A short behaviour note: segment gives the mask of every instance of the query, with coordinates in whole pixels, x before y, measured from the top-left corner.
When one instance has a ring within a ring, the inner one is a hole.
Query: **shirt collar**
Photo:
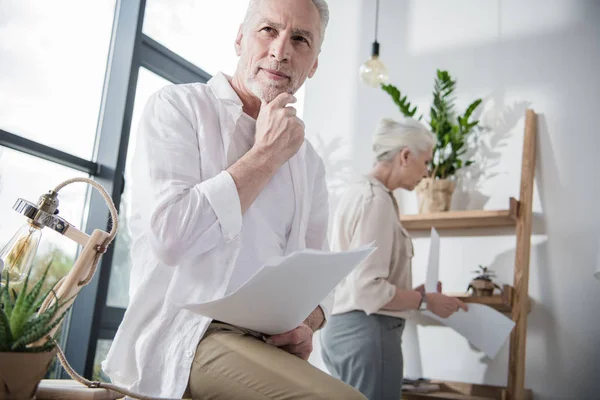
[[[230,82],[232,78],[229,76],[221,72],[219,72],[212,77],[207,83],[213,92],[215,96],[218,100],[224,101],[235,104],[241,108],[243,104],[241,100],[235,91],[232,87]]]
[[[221,135],[223,140],[224,158],[224,163],[227,164],[227,156],[232,136],[234,132],[237,122],[243,111],[243,103],[231,85],[230,80],[232,78],[221,72],[219,72],[210,79],[207,84],[220,105],[218,109],[222,108],[223,112],[219,111],[219,118]]]
[[[389,193],[392,193],[385,185],[376,178],[371,175],[366,175],[366,179],[373,185],[379,187],[383,190]]]

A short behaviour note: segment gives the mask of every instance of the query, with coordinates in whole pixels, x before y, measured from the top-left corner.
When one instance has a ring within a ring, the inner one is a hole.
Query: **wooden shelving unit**
[[[503,285],[502,293],[491,296],[474,296],[467,293],[444,293],[445,295],[457,298],[466,303],[484,304],[493,308],[502,313],[511,314],[513,309],[513,301],[515,293],[513,287],[509,285]],[[528,299],[527,306],[527,312],[531,312],[531,306]]]
[[[466,293],[445,293],[446,295],[457,298],[466,303],[484,304],[504,313],[511,313],[513,304],[514,290],[512,286],[508,285],[504,285],[501,294],[496,294],[492,296],[473,296]]]
[[[509,204],[509,208],[505,210],[486,210],[452,211],[435,213],[401,216],[401,223],[408,231],[423,230],[428,230],[434,227],[439,230],[442,229],[469,229],[476,228],[507,227],[516,226],[518,215],[519,202],[515,198],[510,198]]]
[[[536,153],[535,148],[537,125],[537,115],[529,108],[526,113],[519,201],[511,197],[508,209],[493,211],[484,210],[478,211],[452,211],[441,213],[401,216],[401,223],[408,231],[430,230],[433,226],[437,229],[465,229],[515,226],[516,240],[514,282],[512,286],[505,286],[502,294],[489,297],[476,297],[465,294],[452,295],[470,303],[486,304],[502,312],[509,313],[516,324],[511,334],[509,362],[507,370],[508,376],[508,387],[500,387],[453,382],[434,382],[440,384],[440,390],[432,393],[404,393],[402,398],[407,399],[522,400],[533,398],[531,391],[525,389],[525,367],[527,320],[530,304],[528,291],[529,283],[529,268],[532,225],[532,207]]]

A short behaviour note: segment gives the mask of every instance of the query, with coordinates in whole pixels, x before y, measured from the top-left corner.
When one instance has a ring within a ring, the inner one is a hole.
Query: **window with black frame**
[[[0,249],[24,223],[23,217],[11,209],[18,198],[23,198],[35,203],[40,196],[64,180],[76,177],[94,177],[98,169],[95,160],[95,144],[116,4],[115,0],[89,1],[63,0],[56,2],[3,1],[0,17],[0,126]],[[35,268],[52,262],[46,286],[51,286],[69,271],[77,255],[78,247],[76,243],[54,232],[44,230],[33,264]],[[86,214],[90,211],[86,185],[72,185],[60,192],[60,216],[78,227],[84,227]],[[63,323],[62,333],[69,332],[68,320]]]

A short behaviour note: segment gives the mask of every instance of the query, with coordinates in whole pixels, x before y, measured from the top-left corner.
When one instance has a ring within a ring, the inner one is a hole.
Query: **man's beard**
[[[257,67],[253,67],[253,73],[247,77],[246,82],[247,87],[256,97],[269,103],[275,99],[280,94],[285,92],[286,93],[294,94],[298,89],[296,76],[293,72],[283,67],[278,63],[274,63],[270,65]],[[264,68],[276,71],[284,74],[289,77],[287,81],[281,81],[279,82],[267,79],[265,82],[260,81],[257,76],[261,68]]]

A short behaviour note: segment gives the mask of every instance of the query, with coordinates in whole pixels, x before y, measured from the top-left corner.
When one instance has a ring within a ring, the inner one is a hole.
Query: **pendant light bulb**
[[[376,88],[388,82],[389,77],[387,68],[379,57],[379,43],[375,42],[373,44],[373,49],[371,58],[361,65],[359,73],[361,81],[371,87]]]
[[[374,41],[372,47],[371,58],[361,65],[359,71],[359,75],[362,82],[371,87],[376,88],[388,82],[389,77],[387,68],[379,57],[380,46],[377,40],[378,30],[379,0],[377,0],[376,3],[375,22]]]

